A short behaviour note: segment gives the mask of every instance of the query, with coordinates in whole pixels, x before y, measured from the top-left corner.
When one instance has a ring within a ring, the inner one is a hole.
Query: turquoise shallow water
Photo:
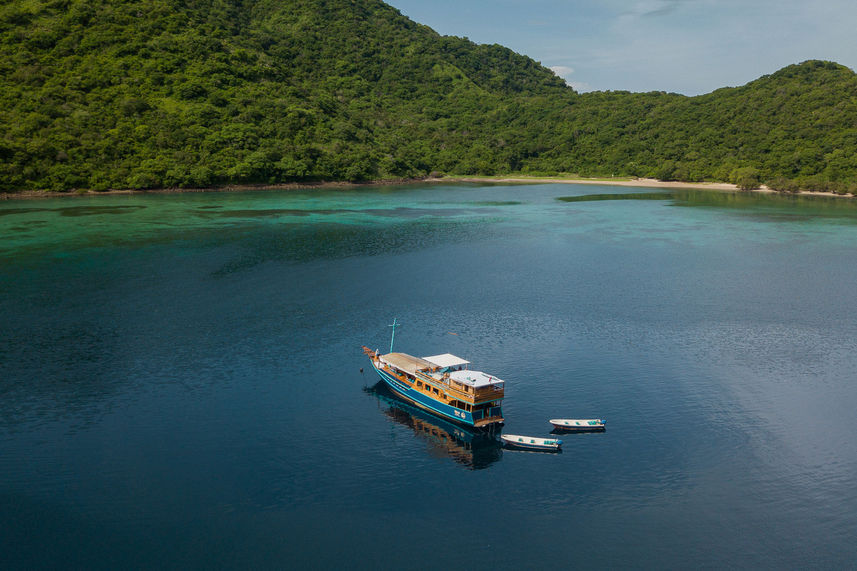
[[[516,568],[554,565],[628,567],[851,567],[857,559],[857,388],[857,297],[857,205],[852,201],[684,191],[670,193],[576,185],[434,185],[331,191],[110,196],[0,202],[0,567],[270,567]],[[397,349],[425,356],[450,351],[507,380],[506,432],[547,436],[552,416],[606,417],[609,429],[603,434],[566,435],[563,454],[515,453],[415,413],[376,388],[360,345],[385,348],[393,316],[405,323],[396,336]]]

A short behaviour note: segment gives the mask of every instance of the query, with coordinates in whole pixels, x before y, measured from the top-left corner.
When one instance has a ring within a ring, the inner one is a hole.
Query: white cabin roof
[[[381,361],[410,374],[415,375],[416,371],[423,371],[432,368],[433,364],[425,360],[403,353],[388,353],[379,357]]]
[[[438,355],[421,358],[441,368],[451,367],[469,364],[469,361],[448,353]]]
[[[469,370],[463,370],[459,371],[451,371],[449,374],[450,378],[458,382],[475,387],[481,387],[494,385],[498,385],[502,386],[504,382],[503,380],[491,375],[489,375],[481,371]]]

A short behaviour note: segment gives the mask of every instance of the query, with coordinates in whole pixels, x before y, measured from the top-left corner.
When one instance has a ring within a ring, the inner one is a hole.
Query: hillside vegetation
[[[795,190],[799,187],[840,191],[857,190],[857,76],[849,69],[831,62],[809,61],[799,65],[793,65],[738,88],[724,88],[709,94],[693,97],[659,93],[637,94],[612,92],[583,94],[568,123],[582,126],[578,141],[564,154],[569,166],[603,174],[608,171],[655,177],[664,180],[700,181],[713,180],[740,182],[740,177],[748,175],[783,190]]]
[[[483,175],[516,173],[655,176],[662,179],[767,181],[789,190],[801,185],[845,191],[857,186],[857,78],[851,70],[830,62],[805,62],[743,86],[696,97],[659,93],[638,94],[619,92],[577,94],[540,64],[498,45],[478,45],[461,38],[441,36],[377,0],[88,0],[11,0],[0,7],[0,190],[195,187],[227,184],[418,177],[432,173]]]

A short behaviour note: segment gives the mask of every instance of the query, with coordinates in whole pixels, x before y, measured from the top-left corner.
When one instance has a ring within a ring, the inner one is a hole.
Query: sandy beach
[[[648,178],[624,179],[590,179],[551,177],[449,177],[451,178],[431,179],[440,182],[467,182],[490,183],[510,183],[533,184],[552,183],[602,185],[647,188],[674,189],[690,189],[781,194],[790,194],[812,196],[823,196],[843,198],[854,198],[854,195],[840,195],[835,193],[823,191],[800,191],[796,193],[781,193],[771,189],[764,185],[750,191],[743,191],[734,184],[728,183],[664,181]]]
[[[648,178],[626,179],[588,179],[553,177],[516,177],[500,178],[478,177],[455,177],[453,178],[436,179],[440,181],[500,183],[522,183],[527,184],[544,183],[584,184],[652,188],[686,188],[734,191],[740,190],[736,185],[728,183],[717,183],[667,182]],[[774,192],[764,187],[760,190],[766,192]]]

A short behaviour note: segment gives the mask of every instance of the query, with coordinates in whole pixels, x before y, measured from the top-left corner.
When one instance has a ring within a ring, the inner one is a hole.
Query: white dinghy
[[[501,439],[505,446],[512,448],[543,451],[559,451],[563,441],[556,439],[548,439],[537,437],[517,435],[508,434],[510,435],[501,435]]]
[[[606,421],[602,419],[551,419],[549,421],[556,431],[576,432],[587,432],[602,431],[606,430],[605,425]]]

